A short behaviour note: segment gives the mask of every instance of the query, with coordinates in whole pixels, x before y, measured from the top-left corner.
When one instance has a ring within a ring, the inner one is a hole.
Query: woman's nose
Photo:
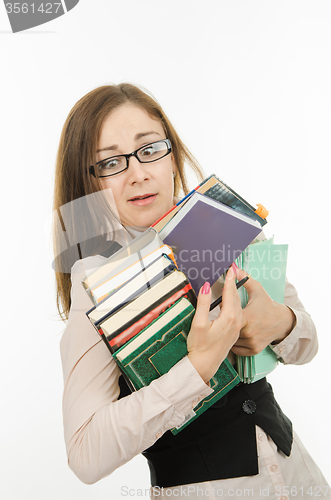
[[[135,156],[131,156],[128,160],[129,165],[127,171],[130,178],[130,181],[138,181],[142,180],[147,177],[148,177],[147,172],[146,165],[138,161],[138,160]]]

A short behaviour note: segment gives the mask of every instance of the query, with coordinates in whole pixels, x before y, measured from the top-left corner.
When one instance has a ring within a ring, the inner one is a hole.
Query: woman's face
[[[135,157],[130,157],[128,169],[116,175],[100,179],[102,188],[106,189],[111,188],[117,211],[123,225],[148,227],[159,218],[173,206],[174,187],[173,172],[177,171],[172,153],[154,162],[141,164]],[[121,154],[128,154],[149,143],[167,138],[163,129],[161,122],[153,118],[143,109],[131,104],[125,104],[115,109],[105,120],[102,127],[97,155],[97,161]]]

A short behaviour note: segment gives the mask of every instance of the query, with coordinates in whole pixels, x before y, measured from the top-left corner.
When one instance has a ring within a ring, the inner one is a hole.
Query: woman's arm
[[[165,375],[154,381],[151,385],[117,401],[119,394],[118,379],[121,373],[106,347],[84,313],[91,308],[91,303],[81,283],[86,274],[81,261],[73,267],[71,296],[72,304],[69,319],[60,344],[64,380],[63,411],[64,428],[69,467],[84,483],[91,484],[110,474],[117,468],[150,446],[166,431],[183,422],[185,417],[199,401],[213,392],[204,382],[187,357],[180,361]]]
[[[243,312],[244,324],[238,340],[231,350],[237,355],[253,355],[262,351],[268,344],[285,364],[303,364],[309,362],[316,354],[318,347],[317,335],[315,325],[299,299],[297,292],[293,285],[286,280],[284,304],[274,302],[258,282],[250,278],[245,286],[249,296],[249,301]],[[247,274],[238,268],[237,273],[238,280]]]
[[[281,360],[286,364],[304,364],[310,362],[314,357],[318,350],[318,339],[315,325],[311,317],[305,309],[299,298],[295,287],[286,280],[284,304],[291,309],[295,317],[295,321],[292,331],[281,342],[270,346]]]

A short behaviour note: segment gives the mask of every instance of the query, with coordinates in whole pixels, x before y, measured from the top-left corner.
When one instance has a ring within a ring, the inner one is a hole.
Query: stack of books
[[[232,199],[226,204],[214,198],[220,197],[220,189],[229,194],[229,188],[212,175],[186,197],[152,227],[107,259],[103,265],[90,273],[82,282],[94,306],[87,312],[87,316],[106,344],[132,391],[138,390],[169,371],[181,359],[187,355],[187,338],[195,311],[198,290],[206,280],[213,284],[258,235],[262,230],[261,216],[231,190]],[[198,404],[182,425],[171,431],[177,433],[240,382],[240,377],[226,358],[210,382],[214,392]],[[240,210],[229,206],[234,201],[245,208]],[[215,261],[219,267],[215,273]]]
[[[196,294],[185,274],[178,269],[174,261],[171,249],[163,243],[155,229],[150,228],[131,243],[106,260],[105,264],[88,275],[83,282],[84,288],[95,305],[87,312],[87,316],[106,344],[130,388],[132,392],[148,385],[155,379],[166,373],[181,359],[187,355],[187,337],[195,311],[197,300]],[[240,381],[237,373],[226,358],[210,382],[214,392],[198,404],[179,428],[171,430],[175,434],[226,393]]]

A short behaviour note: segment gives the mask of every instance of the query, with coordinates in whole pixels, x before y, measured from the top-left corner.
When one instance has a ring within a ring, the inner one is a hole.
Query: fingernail
[[[201,290],[201,293],[204,294],[208,294],[210,290],[210,284],[209,282],[205,282]]]
[[[232,266],[233,265],[231,265],[228,270],[227,274],[227,278],[233,278],[235,276],[235,272]]]
[[[238,267],[234,261],[232,265],[235,271],[236,269],[237,271]]]

